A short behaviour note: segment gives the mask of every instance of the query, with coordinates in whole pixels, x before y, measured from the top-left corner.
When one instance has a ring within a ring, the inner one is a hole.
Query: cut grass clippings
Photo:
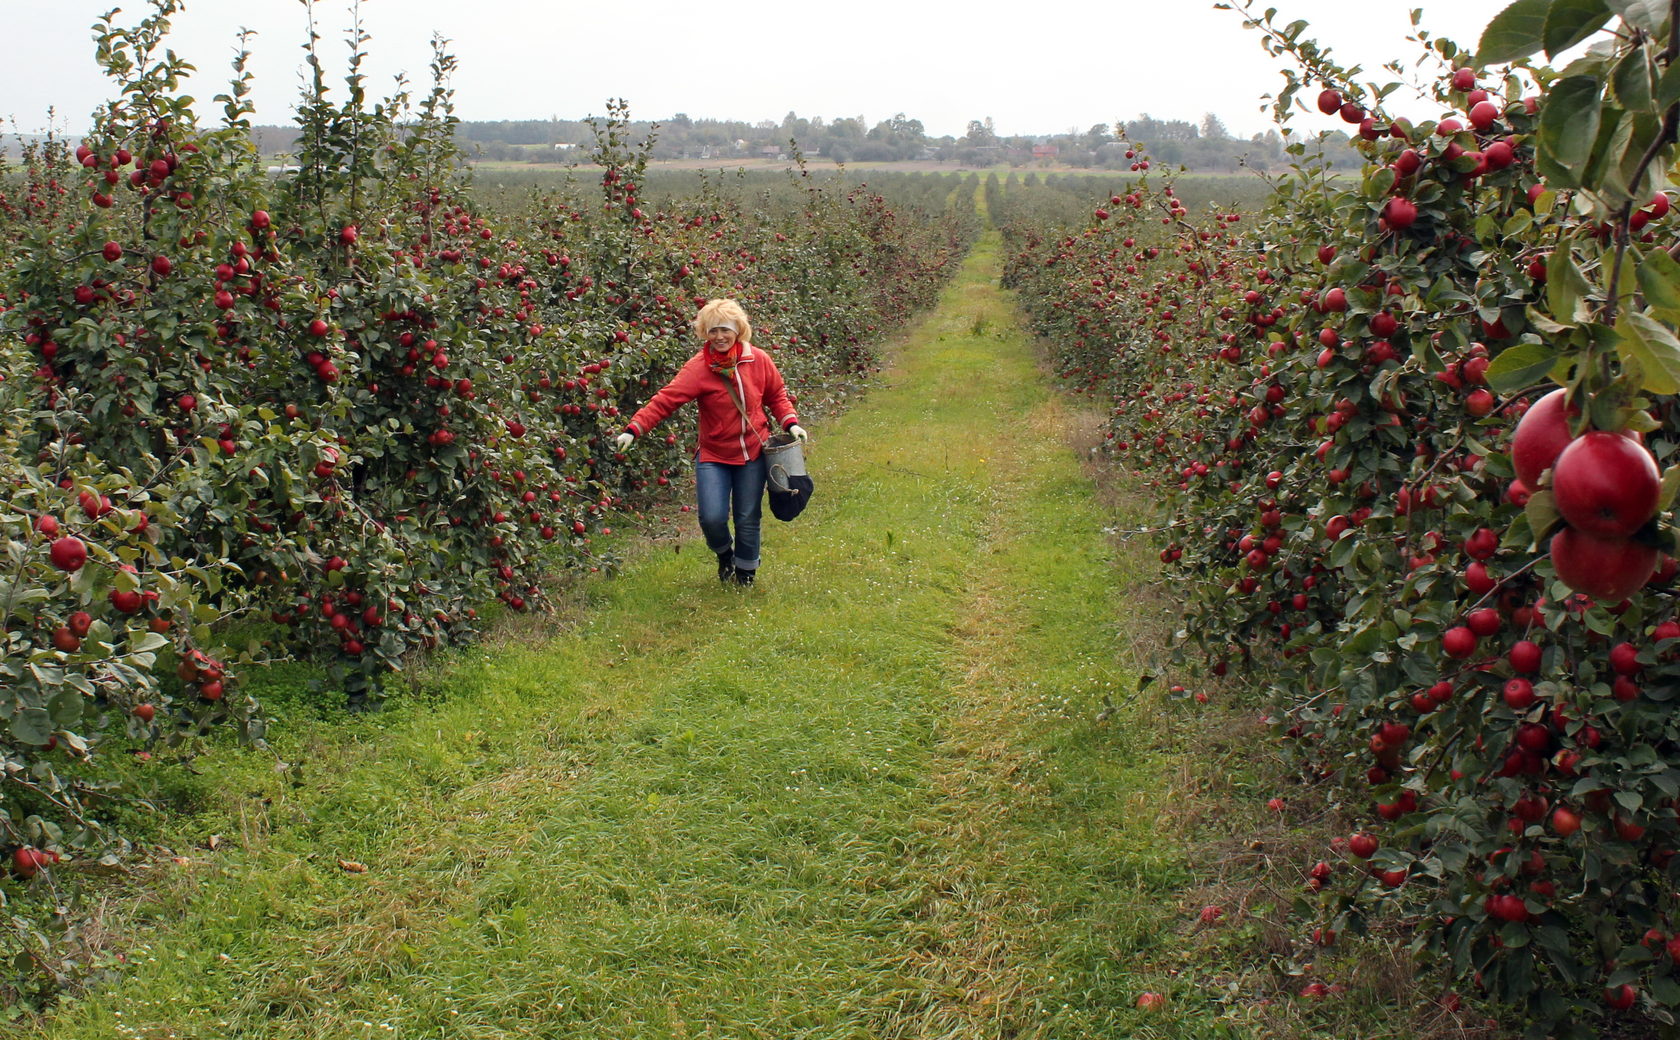
[[[1104,534],[1110,518],[1068,442],[1081,421],[1047,386],[998,280],[998,238],[990,233],[865,403],[814,432],[809,454],[819,493],[796,524],[769,524],[759,587],[720,587],[699,539],[645,546],[616,578],[588,581],[574,628],[552,639],[520,638],[460,656],[435,683],[442,693],[381,715],[281,726],[274,755],[224,747],[200,759],[171,843],[182,856],[145,874],[104,923],[126,962],[113,981],[27,1024],[27,1035],[62,1039],[612,1037],[918,1038],[1246,1036],[1244,1006],[1207,1000],[1184,970],[1182,890],[1195,882],[1184,835],[1173,828],[1196,784],[1173,759],[1175,706],[1135,690],[1125,588],[1141,581]],[[1144,989],[1167,993],[1164,1012],[1134,1006]]]

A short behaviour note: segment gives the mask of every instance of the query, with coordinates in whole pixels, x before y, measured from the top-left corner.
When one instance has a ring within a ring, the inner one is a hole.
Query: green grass
[[[1067,441],[1079,418],[1048,389],[997,279],[999,242],[990,234],[863,405],[814,431],[809,456],[819,496],[794,525],[769,524],[759,588],[720,588],[698,538],[645,545],[618,577],[587,582],[570,625],[526,629],[457,658],[431,683],[441,692],[373,717],[294,719],[279,729],[275,756],[225,747],[202,757],[176,799],[191,811],[166,839],[176,854],[129,885],[103,924],[127,963],[114,980],[29,1025],[29,1034],[50,1038],[641,1037],[1135,1037],[1201,1035],[1214,1010],[1151,1016],[1132,1007],[1141,988],[1165,988],[1182,915],[1176,894],[1191,878],[1181,837],[1160,824],[1173,810],[1168,742],[1152,735],[1157,703],[1128,701],[1126,571],[1103,531],[1111,521]],[[1106,697],[1123,704],[1118,716],[1096,721]]]

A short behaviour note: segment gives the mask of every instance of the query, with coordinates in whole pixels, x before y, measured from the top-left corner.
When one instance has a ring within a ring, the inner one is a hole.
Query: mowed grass
[[[866,401],[835,422],[815,423],[809,456],[819,496],[794,525],[768,524],[758,588],[720,588],[698,537],[644,546],[618,577],[590,581],[564,632],[532,627],[453,662],[437,682],[443,693],[371,718],[287,723],[276,754],[303,772],[276,770],[275,756],[226,747],[199,760],[168,859],[115,899],[103,925],[127,962],[114,981],[27,1025],[27,1036],[180,1038],[845,1037],[1139,1037],[1207,1035],[1200,1011],[1139,1012],[1138,992],[1161,987],[1183,917],[1174,895],[1189,879],[1184,850],[1170,826],[1169,749],[1152,720],[1162,705],[1130,697],[1126,566],[1112,555],[1105,514],[1067,441],[1078,420],[1047,387],[997,280],[998,238],[990,234]]]

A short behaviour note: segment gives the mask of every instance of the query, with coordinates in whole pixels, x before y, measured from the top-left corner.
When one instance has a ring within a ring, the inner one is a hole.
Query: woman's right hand
[[[614,441],[616,450],[621,453],[627,451],[635,439],[633,434],[629,432],[624,432],[617,436]]]

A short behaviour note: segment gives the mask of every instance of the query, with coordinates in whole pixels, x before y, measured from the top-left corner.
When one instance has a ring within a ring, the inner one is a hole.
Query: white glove
[[[801,426],[796,424],[789,427],[787,431],[798,443],[803,444],[807,442],[809,437],[808,432]]]
[[[627,451],[633,442],[635,438],[633,434],[629,432],[625,432],[620,434],[615,438],[614,443],[616,450],[621,453]]]

